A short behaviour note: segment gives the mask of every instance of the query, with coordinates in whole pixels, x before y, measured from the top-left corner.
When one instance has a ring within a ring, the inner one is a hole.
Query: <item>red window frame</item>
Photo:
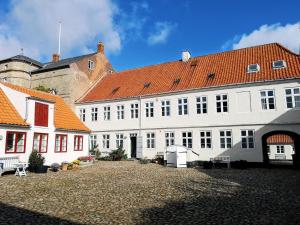
[[[74,138],[74,151],[82,151],[83,149],[83,136],[81,135],[75,135]]]
[[[48,151],[48,134],[46,133],[34,133],[33,138],[33,147],[32,145],[33,150],[35,150],[34,147],[34,141],[35,135],[39,135],[40,136],[39,145],[38,145],[39,147],[38,152],[41,153],[47,153]],[[44,135],[46,135],[47,139],[46,144],[46,151],[44,152],[41,151],[42,142],[42,138],[40,138]]]
[[[39,102],[35,102],[35,118],[34,122],[35,126],[39,126],[48,127],[49,108],[49,106],[48,104],[44,104]]]
[[[55,147],[54,152],[57,153],[63,153],[67,152],[68,140],[68,136],[65,134],[56,134],[55,138]],[[62,143],[63,137],[66,137],[66,148],[63,152],[62,149]],[[60,146],[59,151],[55,150],[57,149],[57,145],[56,144],[57,144],[56,140],[58,136],[60,138],[59,143],[60,141]]]
[[[8,131],[7,131],[6,134],[6,141],[5,150],[5,154],[14,154],[25,153],[26,151],[26,147],[27,133],[25,132]],[[19,134],[23,134],[24,136],[24,147],[22,152],[17,152],[17,142],[18,138],[17,138]],[[8,135],[10,134],[15,134],[16,136],[16,138],[15,138],[13,146],[14,150],[13,152],[8,151]]]

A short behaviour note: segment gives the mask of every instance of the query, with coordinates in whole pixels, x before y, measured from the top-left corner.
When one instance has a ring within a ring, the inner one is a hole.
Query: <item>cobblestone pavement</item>
[[[19,178],[12,175],[5,175],[0,178],[0,224],[62,224],[176,224],[226,224],[235,225],[250,224],[261,225],[290,224],[295,225],[300,223],[300,171],[284,169],[251,169],[245,170],[223,169],[206,170],[198,169],[178,169],[168,168],[153,164],[142,165],[137,162],[111,162],[101,161],[92,166],[73,171],[42,174],[30,174],[26,177]]]

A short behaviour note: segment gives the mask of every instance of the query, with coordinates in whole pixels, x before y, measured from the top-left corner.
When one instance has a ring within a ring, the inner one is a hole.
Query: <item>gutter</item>
[[[267,83],[271,84],[275,83],[279,81],[287,81],[296,80],[300,79],[300,77],[298,74],[299,77],[289,78],[280,79],[274,80],[266,80],[251,82],[238,83],[234,84],[230,84],[214,86],[198,88],[186,89],[185,90],[167,91],[158,93],[148,94],[137,96],[132,96],[121,98],[109,99],[97,100],[82,102],[75,102],[75,105],[81,105],[98,103],[113,102],[131,100],[142,98],[156,97],[166,95],[179,94],[184,93],[188,93],[198,91],[215,90],[220,88],[233,87],[235,88],[247,86],[251,86],[257,84],[263,84]]]

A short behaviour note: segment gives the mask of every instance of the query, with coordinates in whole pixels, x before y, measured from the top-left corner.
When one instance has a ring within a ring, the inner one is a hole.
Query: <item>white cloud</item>
[[[103,40],[107,52],[116,53],[121,50],[121,41],[120,34],[115,24],[114,18],[118,11],[118,7],[109,0],[91,0],[87,1],[79,0],[12,0],[11,5],[11,9],[5,18],[8,18],[0,24],[0,58],[8,57],[20,53],[20,49],[23,48],[26,55],[39,59],[42,58],[49,59],[53,53],[57,52],[58,38],[58,22],[62,20],[62,37],[61,41],[62,51],[62,55],[66,57],[72,55],[75,51],[77,55],[91,49],[96,50],[96,45],[99,40]]]
[[[291,50],[295,52],[299,51],[300,38],[299,23],[282,25],[279,23],[276,24],[268,25],[263,25],[258,29],[253,31],[249,34],[244,34],[240,36],[236,36],[231,40],[227,41],[222,47],[223,50],[232,48],[233,49],[237,49],[257,45],[270,43],[277,42],[283,45]]]
[[[175,29],[177,25],[169,22],[156,22],[155,25],[153,33],[150,34],[147,41],[148,41],[148,44],[153,45],[161,43],[165,43],[173,30]]]

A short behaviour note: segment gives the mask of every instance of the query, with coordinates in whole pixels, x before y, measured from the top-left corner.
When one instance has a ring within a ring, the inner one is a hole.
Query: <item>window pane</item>
[[[14,152],[15,135],[14,133],[13,133],[9,133],[7,136],[7,140],[6,142],[7,148],[7,152]]]

